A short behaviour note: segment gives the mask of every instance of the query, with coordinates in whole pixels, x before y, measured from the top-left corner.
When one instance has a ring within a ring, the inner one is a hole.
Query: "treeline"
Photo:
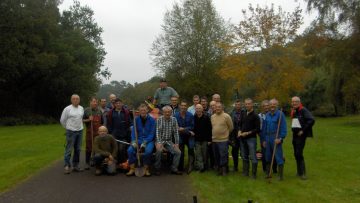
[[[74,1],[74,5],[60,14],[58,7],[60,1],[56,0],[1,0],[0,5],[0,95],[1,100],[0,107],[1,124],[20,124],[36,122],[40,120],[43,124],[47,118],[58,118],[63,107],[69,104],[70,94],[77,93],[83,98],[88,98],[98,90],[101,81],[99,77],[109,77],[109,71],[101,68],[106,54],[101,37],[102,28],[97,25],[93,18],[93,11],[88,7],[82,7],[78,1]]]
[[[346,0],[340,2],[328,0],[306,0],[309,10],[319,11],[319,18],[312,23],[302,35],[297,35],[298,30],[303,21],[303,12],[299,7],[290,12],[285,12],[281,8],[273,5],[264,7],[249,5],[248,9],[242,11],[243,16],[242,20],[234,25],[227,22],[218,14],[211,0],[187,0],[175,4],[165,15],[162,27],[163,31],[156,39],[150,52],[154,66],[184,98],[191,98],[193,94],[206,95],[219,92],[226,103],[231,103],[235,95],[241,98],[252,97],[258,101],[275,97],[284,105],[289,102],[290,97],[297,94],[303,98],[303,103],[311,109],[316,115],[327,116],[337,116],[349,113],[358,113],[360,106],[360,6],[360,1]]]

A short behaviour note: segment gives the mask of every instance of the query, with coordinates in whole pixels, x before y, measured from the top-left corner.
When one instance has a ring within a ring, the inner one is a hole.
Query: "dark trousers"
[[[189,164],[193,164],[195,155],[194,153],[195,141],[193,136],[190,136],[190,134],[183,134],[182,136],[181,134],[179,148],[181,152],[181,155],[179,164],[178,169],[179,171],[183,171],[184,169],[184,163],[185,149],[185,145],[187,146],[188,152],[188,158]]]
[[[208,144],[208,157],[206,163],[206,165],[207,169],[211,169],[214,168],[215,164],[215,161],[213,149],[213,144],[212,142],[209,146]]]
[[[116,171],[115,163],[108,165],[110,164],[104,164],[104,161],[106,157],[99,154],[95,154],[93,158],[94,159],[94,163],[96,168],[101,169],[107,173],[110,174],[114,174]]]
[[[300,176],[305,174],[305,163],[304,159],[303,152],[305,145],[306,140],[306,136],[302,135],[303,136],[298,136],[297,133],[294,133],[292,142],[294,150],[294,155],[296,160],[297,166],[297,174],[300,175]]]
[[[126,162],[128,158],[127,151],[127,150],[129,146],[125,144],[117,142],[118,146],[117,161],[117,163],[122,163]],[[128,142],[127,139],[126,142]]]
[[[231,144],[232,148],[231,152],[234,165],[234,169],[238,169],[238,163],[240,148],[240,143],[239,139],[234,139],[232,143]]]

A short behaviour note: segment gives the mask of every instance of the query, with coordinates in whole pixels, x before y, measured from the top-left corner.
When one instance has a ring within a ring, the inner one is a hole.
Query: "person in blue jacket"
[[[156,129],[155,119],[148,115],[148,109],[145,104],[141,104],[138,109],[139,109],[140,116],[135,118],[136,125],[136,129],[133,128],[131,135],[131,144],[127,151],[128,153],[128,160],[130,167],[130,171],[125,175],[129,176],[133,176],[135,172],[135,164],[137,160],[136,152],[138,144],[140,149],[144,151],[143,156],[143,162],[145,170],[145,176],[151,176],[149,169],[151,162],[151,157],[154,147],[154,141],[155,137]],[[137,130],[138,138],[138,142],[136,143],[135,129]]]
[[[269,101],[270,105],[270,111],[266,115],[265,119],[262,124],[262,128],[261,139],[263,142],[262,144],[265,149],[266,169],[267,174],[269,174],[270,166],[275,143],[276,145],[275,159],[278,166],[279,180],[283,180],[283,175],[284,163],[282,145],[283,141],[286,137],[287,131],[286,121],[284,113],[278,109],[278,102],[275,98]],[[277,128],[279,124],[279,129]],[[278,136],[277,134],[278,131]]]
[[[178,131],[180,140],[179,141],[179,147],[182,153],[181,154],[180,160],[178,168],[179,172],[184,170],[184,161],[185,149],[185,145],[187,145],[188,151],[188,169],[187,173],[190,174],[193,168],[195,156],[194,150],[195,144],[195,133],[193,132],[194,124],[194,118],[193,114],[187,111],[187,102],[185,101],[181,101],[180,106],[180,111],[175,114],[175,117],[177,121],[179,127]]]

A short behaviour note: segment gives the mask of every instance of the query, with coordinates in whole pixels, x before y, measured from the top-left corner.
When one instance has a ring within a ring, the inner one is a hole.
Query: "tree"
[[[312,53],[313,58],[319,62],[319,66],[323,67],[328,72],[330,82],[327,87],[327,91],[331,102],[333,103],[336,115],[342,115],[348,112],[355,113],[359,111],[360,107],[360,103],[358,99],[360,95],[358,88],[360,88],[360,57],[358,53],[360,53],[360,2],[357,0],[346,0],[342,1],[328,0],[307,0],[309,10],[315,9],[319,12],[320,16],[319,20],[314,22],[312,27],[309,31],[309,35],[316,40],[321,38],[326,40],[321,49],[311,50],[314,40],[307,44]]]
[[[108,77],[109,72],[101,70],[102,63],[105,55],[100,35],[102,31],[94,21],[91,9],[80,6],[79,2],[75,1],[75,5],[61,15],[58,10],[59,0],[5,0],[0,3],[0,25],[1,29],[0,36],[1,53],[0,64],[0,96],[5,99],[1,103],[0,117],[39,114],[47,116],[58,117],[63,107],[68,104],[71,94],[78,93],[86,104],[89,97],[95,93],[100,83],[100,75]]]
[[[176,2],[171,11],[168,11],[165,15],[162,27],[163,33],[159,35],[153,43],[150,53],[152,57],[153,64],[157,70],[169,80],[171,85],[177,89],[181,97],[186,98],[191,98],[193,94],[209,95],[215,92],[223,92],[225,83],[214,73],[220,66],[222,57],[225,52],[221,46],[222,43],[229,42],[228,33],[229,28],[222,18],[219,16],[214,7],[211,0],[184,0],[181,6]]]
[[[247,15],[247,11],[243,11],[243,19],[235,29],[235,42],[227,46],[227,54],[224,58],[223,68],[217,73],[224,79],[229,79],[233,81],[234,89],[238,89],[242,97],[253,97],[258,101],[275,97],[280,101],[284,103],[288,101],[290,96],[303,90],[305,86],[306,78],[308,78],[310,71],[304,68],[303,63],[304,54],[301,46],[293,46],[290,44],[296,35],[297,30],[301,24],[302,20],[301,15],[301,10],[297,7],[293,13],[284,13],[280,7],[276,13],[273,6],[261,8],[258,5],[256,9],[249,5],[250,16]]]

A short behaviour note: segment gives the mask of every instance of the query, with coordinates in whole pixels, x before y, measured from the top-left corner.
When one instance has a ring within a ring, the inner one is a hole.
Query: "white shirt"
[[[188,107],[187,111],[191,113],[193,115],[195,115],[195,106],[193,105],[189,107]]]
[[[61,125],[66,129],[68,130],[75,131],[79,131],[83,129],[83,119],[84,111],[83,107],[79,105],[76,107],[72,105],[68,105],[63,111],[60,120]]]

